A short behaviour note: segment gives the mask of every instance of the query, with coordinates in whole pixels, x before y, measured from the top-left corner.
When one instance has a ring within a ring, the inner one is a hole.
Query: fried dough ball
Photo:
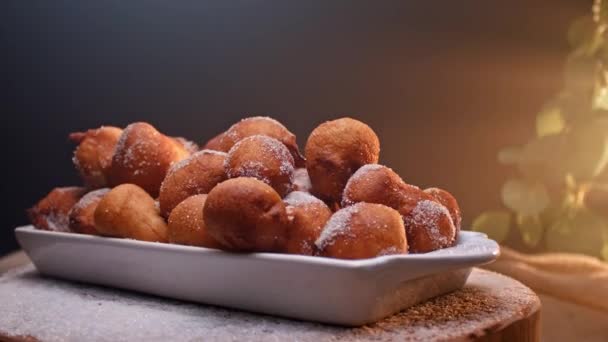
[[[288,220],[288,237],[285,252],[291,254],[314,255],[316,251],[315,242],[319,236],[324,226],[331,216],[332,212],[324,202],[310,194],[306,192],[298,191],[291,192],[283,201],[286,205],[286,209]]]
[[[438,188],[429,188],[424,190],[424,192],[430,194],[435,200],[443,205],[448,209],[456,230],[456,238],[454,239],[454,243],[457,243],[457,238],[461,228],[462,217],[460,208],[456,199],[452,194],[445,190]]]
[[[223,151],[222,149],[221,140],[224,134],[225,133],[220,133],[206,142],[203,148],[204,149],[214,150],[219,151]],[[226,151],[223,152],[227,152],[227,149]]]
[[[163,135],[148,123],[139,122],[128,125],[124,130],[117,145],[110,169],[110,177],[111,185],[117,185],[125,183],[129,183],[138,185],[154,197],[158,196],[160,186],[168,170],[172,164],[188,157],[189,153],[182,144],[170,137]]]
[[[78,145],[74,151],[73,162],[80,174],[85,184],[89,188],[94,189],[108,186],[108,175],[114,153],[115,148],[122,132],[120,128],[108,126],[101,127],[83,132],[70,133],[69,138]]]
[[[282,197],[291,191],[292,187],[294,168],[294,162],[292,157],[287,148],[278,140],[267,136],[259,135],[254,135],[241,140],[232,147],[228,153],[226,161],[226,172],[229,178],[246,177],[253,177],[258,179],[273,187],[279,194]]]
[[[431,199],[431,196],[425,193],[417,187],[408,184],[403,181],[400,176],[391,169],[385,166],[377,164],[367,164],[358,169],[349,179],[344,189],[342,197],[342,206],[345,207],[359,202],[380,203],[402,212],[409,212],[420,200],[427,199]]]
[[[240,177],[227,180],[219,184],[208,194],[203,211],[203,215],[206,225],[208,234],[221,244],[222,249],[241,252],[278,252],[284,250],[287,237],[286,227],[288,221],[285,206],[281,198],[273,188],[258,179],[246,177]]]
[[[456,238],[456,230],[448,209],[440,203],[433,200],[422,200],[408,213],[403,216],[406,230],[406,233],[411,252],[416,253],[424,253],[451,246],[453,245]]]
[[[294,170],[293,191],[297,191],[310,192],[312,187],[311,183],[310,178],[306,169],[307,168],[298,168]]]
[[[397,210],[403,217],[410,251],[416,253],[428,252],[433,250],[450,246],[456,242],[456,230],[448,210],[429,193],[423,191],[417,187],[406,183],[390,168],[376,164],[369,164],[360,168],[348,181],[343,194],[342,205],[347,206],[359,202],[379,203]],[[428,216],[428,220],[422,219]]]
[[[30,221],[36,228],[44,230],[63,232],[70,232],[68,214],[70,210],[86,192],[86,189],[82,187],[59,187],[54,189],[50,192],[33,207],[27,210],[27,213]]]
[[[146,241],[161,242],[167,242],[167,225],[159,213],[159,210],[154,200],[145,190],[138,186],[133,184],[122,184],[109,191],[100,201],[94,213],[95,227],[100,235],[133,239]]]
[[[320,236],[315,243],[321,256],[345,259],[360,259],[392,254],[405,254],[408,250],[408,242],[406,238],[404,225],[400,214],[392,208],[379,204],[360,202],[340,210],[333,214],[323,229]]]
[[[102,198],[111,190],[107,188],[104,188],[92,191],[83,196],[71,209],[69,213],[69,224],[70,230],[77,233],[95,235],[99,235],[95,227],[94,212]]]
[[[278,140],[285,145],[290,152],[294,160],[296,166],[303,167],[305,161],[299,151],[297,144],[295,135],[284,126],[276,120],[268,117],[255,116],[243,119],[229,128],[220,138],[219,147],[221,151],[228,151],[239,141],[247,137],[255,135],[264,135]]]
[[[212,150],[202,150],[183,160],[173,165],[168,172],[160,187],[159,202],[162,217],[169,217],[170,213],[180,202],[193,195],[208,193],[214,186],[227,179],[224,165],[227,155],[226,153]]]
[[[372,129],[362,122],[349,118],[343,118],[323,123],[312,131],[305,146],[306,166],[311,180],[313,193],[323,200],[330,203],[339,202],[345,185],[352,174],[363,165],[377,162],[379,157],[379,142],[378,138]]]
[[[173,139],[183,146],[188,152],[188,153],[193,154],[199,151],[199,146],[194,142],[182,137],[173,137]]]
[[[207,196],[206,194],[200,194],[189,197],[177,205],[169,217],[168,222],[168,238],[169,242],[179,244],[197,246],[211,248],[219,248],[220,246],[216,241],[207,234],[205,222],[203,216],[203,209]]]

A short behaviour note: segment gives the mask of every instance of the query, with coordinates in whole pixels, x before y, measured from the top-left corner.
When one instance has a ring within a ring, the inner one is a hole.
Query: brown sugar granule
[[[481,289],[470,287],[446,295],[440,296],[418,305],[412,307],[381,321],[354,329],[349,332],[352,337],[368,337],[373,336],[377,338],[384,335],[393,335],[397,331],[405,340],[426,340],[431,339],[436,340],[439,335],[449,340],[452,332],[456,337],[460,330],[482,320],[486,321],[488,316],[500,310],[501,304],[499,300],[490,297]]]
[[[400,341],[454,340],[468,334],[471,338],[489,331],[498,330],[516,320],[528,315],[530,311],[539,305],[538,300],[531,291],[521,291],[525,286],[516,286],[491,287],[470,285],[452,293],[437,297],[423,303],[414,306],[385,319],[375,323],[352,329],[346,334],[353,338],[374,339],[393,338],[398,335]],[[478,277],[483,281],[494,282],[487,278],[491,275],[499,279],[504,277],[488,272]],[[348,336],[342,335],[337,339],[342,339]]]

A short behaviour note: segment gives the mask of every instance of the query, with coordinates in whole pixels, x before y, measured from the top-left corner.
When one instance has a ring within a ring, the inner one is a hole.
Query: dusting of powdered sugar
[[[285,126],[275,119],[267,116],[253,116],[255,117],[250,117],[240,120],[240,122],[255,121],[266,121],[273,124],[277,125],[283,128]]]
[[[173,139],[175,140],[183,146],[185,150],[186,150],[191,154],[195,153],[199,150],[199,146],[194,142],[187,139],[183,137],[174,137]]]
[[[376,171],[382,169],[391,169],[383,165],[377,164],[366,164],[362,166],[351,176],[351,179],[355,177],[355,181],[358,177],[366,176],[368,172],[372,171]]]
[[[255,116],[253,117],[249,117],[242,119],[238,122],[232,125],[225,133],[225,137],[233,141],[234,142],[238,142],[242,138],[244,138],[239,131],[239,127],[244,123],[252,121],[265,121],[273,124],[286,130],[285,126],[276,120],[272,118],[265,116]],[[224,138],[222,136],[222,141]]]
[[[204,149],[200,151],[199,151],[193,155],[195,155],[206,154],[224,156],[222,157],[226,157],[229,155],[225,152],[209,149]]]
[[[390,255],[399,254],[403,254],[404,252],[397,247],[395,246],[390,246],[380,251],[377,255],[377,256]]]
[[[72,161],[77,169],[88,174],[88,176],[95,177],[103,176],[102,172],[93,168],[90,164],[82,164],[77,155],[82,147],[82,146],[86,146],[86,148],[94,148],[98,150],[104,151],[105,147],[108,143],[107,141],[98,138],[101,133],[107,126],[102,126],[96,129],[91,129],[84,132],[72,133],[75,134],[82,134],[82,139],[78,143],[73,153]],[[102,168],[108,167],[111,162],[112,154],[110,152],[108,156],[100,155],[97,160]]]
[[[167,172],[167,176],[176,172],[186,167],[192,163],[195,159],[195,154],[194,154],[188,158],[186,158],[172,164],[169,168]]]
[[[155,130],[151,133],[151,137],[144,139],[137,137],[131,144],[127,146],[127,141],[130,137],[135,127],[139,127],[139,124],[129,124],[123,131],[116,146],[115,151],[119,151],[123,153],[115,153],[114,157],[119,164],[123,165],[131,171],[133,175],[144,174],[149,167],[159,166],[161,164],[156,159],[156,155],[158,154],[160,142],[157,138],[161,133]]]
[[[258,161],[254,161],[250,160],[245,162],[237,169],[235,169],[228,167],[225,168],[229,178],[242,177],[251,177],[256,178],[270,185],[270,180],[265,174],[267,167],[262,162]],[[224,164],[228,166],[229,162],[227,158]]]
[[[204,155],[214,155],[221,156],[225,158],[229,155],[224,152],[206,149],[197,152],[193,154],[189,157],[181,160],[172,164],[167,172],[167,176],[176,172],[181,169],[182,169],[190,165]]]
[[[299,168],[294,170],[293,183],[295,191],[296,190],[309,192],[312,187],[311,181],[308,172],[306,168]]]
[[[455,227],[447,208],[441,204],[432,200],[423,200],[418,202],[410,214],[405,216],[404,219],[406,227],[423,227],[431,240],[440,246],[446,246],[451,243],[455,235]],[[448,232],[442,232],[440,228],[440,222],[444,217],[449,223]]]
[[[327,245],[332,243],[336,237],[348,234],[350,229],[350,223],[353,216],[359,212],[360,208],[364,203],[362,202],[339,210],[332,215],[324,227],[319,237],[315,242],[315,245],[322,251]]]
[[[324,202],[309,193],[301,191],[293,191],[286,196],[283,201],[289,206],[301,206],[311,204],[317,204],[325,206]]]
[[[279,162],[279,175],[289,177],[290,182],[293,182],[294,172],[294,162],[293,157],[285,145],[278,140],[264,135],[254,135],[243,139],[238,142],[231,148],[225,161],[225,166],[229,177],[232,178],[240,176],[251,177],[257,178],[267,183],[271,181],[264,175],[268,173],[268,166],[260,160],[248,160],[234,170],[230,167],[231,161],[233,156],[242,144],[246,144],[254,139],[265,156],[269,156]]]
[[[97,202],[111,190],[108,188],[102,188],[87,193],[72,207],[71,211],[77,210],[81,210],[96,202]]]
[[[371,179],[374,177],[373,172],[381,170],[386,170],[394,174],[393,170],[383,165],[377,164],[366,164],[359,168],[348,180],[344,188],[343,193],[342,206],[348,206],[356,203],[351,199],[348,196],[350,189],[360,182],[363,182]]]

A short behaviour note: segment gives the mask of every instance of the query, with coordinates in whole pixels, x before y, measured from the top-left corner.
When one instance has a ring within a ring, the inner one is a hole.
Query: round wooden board
[[[41,277],[31,265],[9,272],[0,278],[0,340],[22,341],[51,340],[72,341],[91,340],[126,341],[135,340],[158,341],[171,340],[175,341],[188,340],[222,341],[231,340],[266,341],[270,340],[283,341],[293,340],[304,341],[380,341],[384,340],[407,341],[455,340],[510,341],[536,341],[540,339],[539,323],[540,301],[533,291],[513,279],[489,271],[474,269],[464,288],[421,304],[376,323],[356,328],[348,328],[287,319],[182,302],[111,289],[74,283]]]

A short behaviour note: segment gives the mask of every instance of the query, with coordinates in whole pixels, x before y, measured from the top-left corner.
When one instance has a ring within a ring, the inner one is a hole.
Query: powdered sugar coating
[[[405,183],[397,173],[390,168],[379,164],[366,164],[357,170],[349,179],[346,184],[342,194],[342,206],[348,206],[358,202],[366,202],[384,204],[397,210],[401,210],[404,203],[411,203],[412,206],[422,198],[418,198],[421,191],[418,187]]]
[[[410,214],[405,216],[404,219],[406,229],[412,229],[412,227],[423,228],[428,235],[429,238],[440,248],[450,245],[455,237],[456,230],[449,212],[446,207],[437,202],[430,200],[423,200],[418,202]],[[447,232],[441,230],[440,223],[442,219],[448,220],[449,224]]]
[[[445,190],[438,188],[425,188],[424,192],[429,194],[437,201],[446,207],[450,213],[453,221],[456,228],[457,234],[459,231],[461,226],[462,216],[460,208],[456,199],[452,194]]]
[[[353,201],[344,194],[348,194],[348,189],[352,187],[356,183],[363,180],[368,179],[372,177],[371,173],[382,169],[387,169],[391,171],[393,170],[383,165],[377,164],[366,164],[359,168],[348,180],[344,188],[343,194],[342,205],[347,206],[354,204],[355,202]]]
[[[199,146],[194,142],[182,137],[174,137],[175,140],[182,145],[184,149],[188,151],[189,153],[193,154],[199,151]]]
[[[516,322],[540,306],[540,301],[533,291],[511,278],[478,268],[474,268],[464,289],[429,300],[376,323],[355,328],[309,322],[222,308],[140,294],[136,292],[116,290],[109,287],[93,286],[84,283],[70,282],[42,276],[30,265],[4,273],[0,279],[0,300],[4,314],[0,316],[0,330],[42,341],[191,341],[195,340],[218,341],[288,341],[313,342],[330,340],[335,342],[358,341],[362,342],[395,341],[431,341],[464,338],[468,336],[483,336],[505,322]],[[418,287],[431,287],[442,276],[414,284]],[[59,313],[70,313],[70,319],[58,319]],[[414,290],[403,288],[398,291],[402,295]]]
[[[294,170],[294,175],[293,182],[294,190],[301,191],[309,192],[312,188],[312,186],[311,181],[306,168],[298,168]]]
[[[160,142],[159,136],[162,134],[154,129],[149,130],[149,138],[145,139],[137,138],[128,145],[127,143],[131,137],[134,129],[138,127],[143,127],[138,124],[131,124],[125,128],[116,146],[116,150],[122,153],[115,153],[113,162],[124,166],[129,169],[132,175],[145,174],[148,167],[155,166],[160,166],[160,162],[157,161],[155,157],[158,153]]]
[[[98,189],[87,193],[72,207],[71,211],[77,210],[81,210],[100,200],[103,196],[109,192],[111,190],[108,188],[101,188],[103,189]]]
[[[242,118],[240,121],[234,124],[226,131],[225,135],[234,141],[237,141],[240,137],[238,132],[238,128],[241,123],[251,121],[266,121],[269,123],[271,123],[287,130],[286,127],[276,120],[270,117],[264,116],[256,116],[252,117]]]
[[[382,250],[378,253],[378,256],[390,255],[399,254],[403,254],[403,251],[402,251],[398,248],[395,246],[391,246]]]
[[[324,227],[319,237],[315,242],[316,247],[322,250],[329,244],[333,242],[336,237],[349,234],[350,223],[354,214],[358,213],[363,203],[357,203],[357,204],[344,208],[334,213]]]
[[[55,212],[51,212],[45,216],[46,221],[47,225],[46,229],[52,231],[58,231],[65,232],[69,231],[69,222],[65,214],[60,214]]]
[[[204,154],[210,154],[214,155],[225,156],[225,158],[228,154],[225,152],[209,149],[204,149],[202,150],[197,152],[197,153]]]
[[[167,176],[191,164],[195,160],[202,155],[208,154],[222,156],[227,157],[228,154],[224,152],[206,149],[197,152],[193,154],[189,157],[181,160],[173,164],[172,165],[167,173]]]
[[[240,168],[237,170],[227,167],[227,174],[229,178],[239,177],[249,177],[256,178],[270,185],[271,181],[266,175],[267,166],[262,163],[258,161],[247,161],[242,164]],[[228,164],[228,158],[225,163]]]
[[[262,158],[243,161],[237,168],[230,167],[234,160],[235,156],[244,144],[248,144],[252,141],[256,142],[257,146],[262,152],[264,158],[268,158],[279,162],[278,175],[288,177],[289,182],[292,183],[294,175],[294,161],[292,156],[286,146],[278,140],[264,135],[253,135],[238,141],[230,150],[226,159],[225,164],[226,171],[229,178],[240,177],[252,177],[261,180],[270,185],[272,180],[267,176],[273,174],[273,170],[270,170],[268,165]]]
[[[374,171],[379,170],[385,168],[391,170],[391,169],[383,165],[379,164],[366,164],[359,168],[351,177],[351,179],[355,179],[355,180],[359,177],[361,177],[367,175],[370,171]]]
[[[293,191],[286,196],[283,201],[289,206],[302,206],[312,204],[316,204],[325,206],[324,202],[309,193],[301,191]]]
[[[116,145],[121,135],[123,130],[117,127],[109,126],[102,126],[95,129],[90,129],[84,132],[74,132],[69,135],[69,139],[77,144],[73,154],[72,161],[84,182],[88,187],[93,189],[106,187],[108,182],[107,174],[111,165]]]
[[[30,221],[36,228],[45,230],[69,232],[69,225],[68,214],[71,209],[80,199],[86,192],[84,187],[61,187],[55,188],[31,208],[26,211]]]
[[[160,187],[168,171],[173,164],[187,158],[191,155],[178,141],[159,132],[149,124],[141,122],[129,125],[123,132],[115,151],[110,170],[110,185],[117,185],[127,183],[138,185],[154,197],[158,196]]]

